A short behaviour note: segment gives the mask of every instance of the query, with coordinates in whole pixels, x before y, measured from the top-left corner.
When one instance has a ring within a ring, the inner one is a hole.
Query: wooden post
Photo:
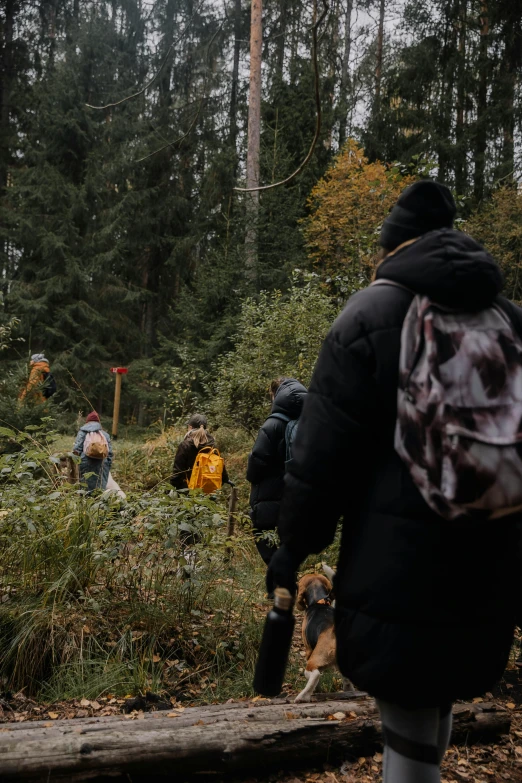
[[[232,486],[231,491],[229,503],[228,513],[227,534],[227,538],[231,538],[234,534],[235,530],[235,517],[237,505],[238,497],[236,486]]]
[[[238,495],[236,487],[232,485],[231,490],[228,511],[227,534],[227,540],[233,537],[235,530],[236,513],[238,500]],[[228,545],[226,552],[228,558],[230,558],[232,553],[232,548]]]
[[[111,368],[111,372],[116,375],[115,382],[114,409],[113,407],[112,439],[117,439],[121,393],[122,375],[128,372],[127,368],[118,367],[116,368]]]

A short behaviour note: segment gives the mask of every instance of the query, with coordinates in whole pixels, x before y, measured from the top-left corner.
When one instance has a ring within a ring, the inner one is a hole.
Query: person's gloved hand
[[[276,551],[271,559],[267,570],[266,579],[267,593],[272,594],[276,587],[282,587],[288,589],[293,596],[296,592],[296,573],[304,557],[288,548],[286,544],[282,544]]]

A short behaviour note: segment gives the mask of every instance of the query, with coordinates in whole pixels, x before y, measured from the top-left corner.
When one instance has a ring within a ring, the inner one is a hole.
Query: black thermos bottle
[[[293,598],[290,592],[285,588],[276,588],[274,596],[274,606],[267,616],[257,662],[253,684],[255,692],[266,697],[274,697],[280,694],[284,680],[287,663],[292,640],[295,621],[293,613]]]

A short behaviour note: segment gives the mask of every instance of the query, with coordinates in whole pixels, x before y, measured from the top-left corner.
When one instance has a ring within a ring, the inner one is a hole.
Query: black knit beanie
[[[452,226],[456,213],[456,205],[450,190],[445,185],[429,180],[421,180],[407,187],[401,194],[397,202],[383,224],[380,237],[380,245],[390,251],[407,241],[433,230]]]

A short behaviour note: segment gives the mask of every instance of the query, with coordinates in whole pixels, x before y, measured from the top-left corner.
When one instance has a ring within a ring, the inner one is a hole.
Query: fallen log
[[[190,708],[139,715],[3,724],[0,728],[0,780],[5,781],[82,781],[111,776],[132,775],[132,780],[158,780],[200,773],[228,773],[248,769],[255,774],[269,766],[282,768],[370,754],[381,746],[380,725],[374,701],[357,693],[352,700],[334,700],[297,705],[290,702],[265,700]],[[453,742],[472,744],[478,741],[490,740],[510,732],[510,714],[489,703],[459,705],[455,707]]]

